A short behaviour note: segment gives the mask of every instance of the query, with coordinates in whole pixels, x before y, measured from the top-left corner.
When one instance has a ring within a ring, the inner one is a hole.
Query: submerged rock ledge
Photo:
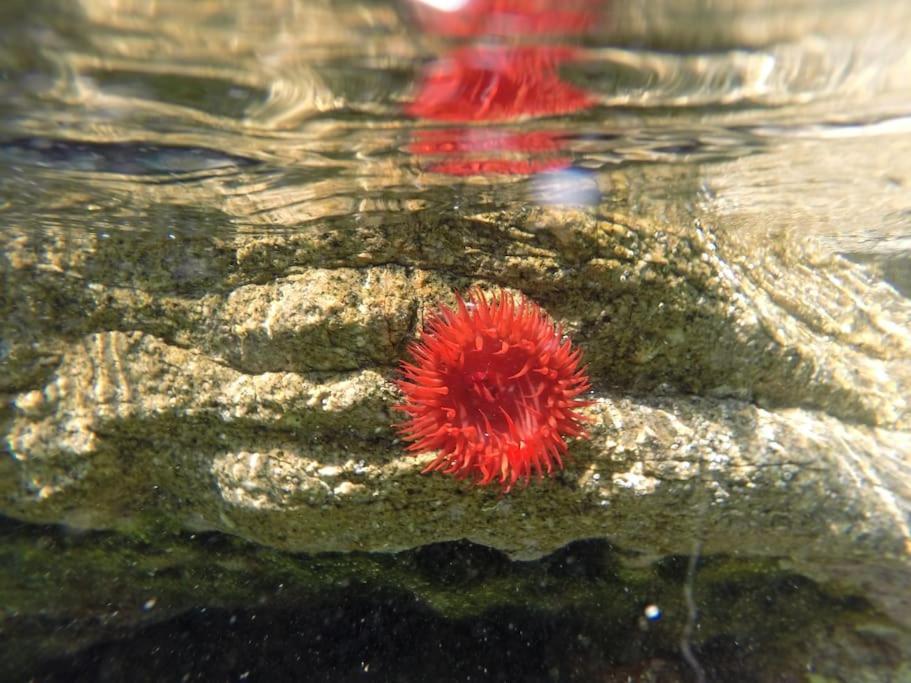
[[[607,538],[645,568],[664,557],[700,552],[807,577],[839,595],[862,595],[871,601],[868,618],[911,627],[911,412],[906,395],[911,382],[911,305],[860,266],[819,254],[784,236],[758,243],[695,224],[651,223],[621,215],[533,210],[518,215],[479,215],[448,220],[415,214],[378,225],[332,226],[286,233],[195,237],[180,244],[138,231],[102,239],[65,232],[37,235],[11,227],[3,232],[0,385],[6,399],[0,419],[7,450],[0,462],[0,513],[26,522],[119,533],[126,538],[170,538],[173,533],[224,532],[279,552],[392,552],[463,538],[525,560],[542,557],[580,539]],[[408,458],[392,431],[395,366],[428,307],[473,284],[521,289],[566,324],[585,351],[593,380],[592,441],[572,444],[573,462],[558,477],[505,496],[442,477],[418,475],[425,458]],[[40,606],[19,599],[17,620]],[[14,598],[19,584],[7,574],[7,590]]]

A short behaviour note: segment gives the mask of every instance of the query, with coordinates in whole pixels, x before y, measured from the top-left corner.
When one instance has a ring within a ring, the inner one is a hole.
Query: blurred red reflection
[[[596,103],[593,95],[561,78],[560,67],[580,57],[578,50],[568,45],[538,44],[511,45],[485,43],[458,46],[426,67],[412,102],[405,107],[408,114],[421,120],[470,123],[502,123],[538,117],[564,115],[583,110]],[[453,175],[528,174],[565,168],[571,164],[571,157],[561,152],[563,136],[557,132],[539,131],[515,133],[474,126],[439,130],[417,130],[408,150],[427,159],[426,170]],[[431,0],[413,2],[420,25],[430,33],[462,38],[572,35],[588,30],[596,21],[595,3],[590,0]]]
[[[543,131],[536,131],[520,133],[510,133],[495,129],[477,128],[423,129],[417,131],[409,149],[413,153],[426,155],[498,151],[512,151],[557,152],[562,146],[561,136],[557,132]]]
[[[548,131],[537,131],[518,133],[507,133],[494,129],[468,127],[437,130],[418,130],[408,148],[411,153],[428,159],[427,171],[459,176],[503,174],[518,174],[525,175],[564,168],[572,162],[569,156],[560,153],[562,146],[562,134]]]
[[[498,159],[464,160],[455,159],[431,164],[426,169],[431,172],[455,176],[488,175],[531,175],[542,172],[560,170],[568,167],[572,161],[568,158],[555,158],[551,159]]]
[[[573,48],[548,46],[527,46],[512,48],[493,46],[470,46],[456,49],[427,68],[415,99],[407,108],[407,112],[416,117],[444,121],[505,121],[531,116],[541,116],[570,113],[590,106],[594,100],[588,93],[561,80],[558,71],[559,64],[572,60],[575,54]]]

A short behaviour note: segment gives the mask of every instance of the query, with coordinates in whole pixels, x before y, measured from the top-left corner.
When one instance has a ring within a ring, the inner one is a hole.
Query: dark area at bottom
[[[351,553],[297,554],[266,548],[223,534],[167,534],[142,540],[108,532],[28,524],[0,518],[0,680],[20,681],[556,681],[608,683],[688,683],[699,679],[681,654],[681,637],[688,619],[683,589],[692,587],[699,612],[692,634],[692,649],[708,681],[796,682],[832,652],[815,652],[836,630],[870,618],[870,605],[859,596],[837,594],[766,559],[717,556],[701,557],[691,578],[688,557],[672,555],[648,562],[601,539],[580,540],[535,561],[513,561],[500,552],[465,541],[438,543],[394,554]],[[872,658],[890,667],[902,654],[889,651]]]
[[[37,681],[359,681],[594,681],[601,682],[652,681],[659,683],[695,680],[676,653],[657,651],[646,633],[607,633],[603,627],[572,616],[543,614],[521,609],[498,609],[478,618],[450,621],[403,595],[375,595],[367,599],[341,597],[307,609],[219,610],[195,609],[172,620],[149,626],[124,639],[98,644],[74,656],[51,661],[34,673]],[[754,681],[737,642],[717,640],[697,651],[710,681]],[[613,662],[610,653],[616,651],[616,638],[624,638],[628,655],[638,650],[638,659]]]

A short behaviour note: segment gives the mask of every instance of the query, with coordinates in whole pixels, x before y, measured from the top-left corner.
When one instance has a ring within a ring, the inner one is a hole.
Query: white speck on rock
[[[630,490],[637,495],[653,494],[660,480],[644,475],[642,464],[637,462],[633,464],[630,470],[626,472],[616,473],[612,475],[612,480],[615,486],[625,489]]]

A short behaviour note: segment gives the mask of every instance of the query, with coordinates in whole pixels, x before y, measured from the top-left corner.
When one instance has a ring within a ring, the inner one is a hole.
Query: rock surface
[[[755,243],[698,223],[650,222],[612,212],[533,210],[519,216],[497,213],[447,219],[404,213],[396,224],[171,240],[147,233],[99,235],[5,230],[3,240],[2,388],[8,399],[3,415],[6,449],[0,470],[2,513],[19,520],[142,537],[161,533],[221,531],[281,552],[390,552],[464,538],[524,560],[539,558],[581,539],[608,538],[633,566],[646,567],[662,557],[693,554],[740,558],[813,579],[839,594],[866,596],[880,622],[911,626],[911,467],[910,410],[904,389],[911,383],[911,305],[857,265],[813,251],[786,235]],[[572,444],[572,463],[558,477],[506,495],[419,472],[427,457],[408,457],[392,431],[395,366],[429,308],[473,284],[524,291],[565,324],[585,351],[593,383],[591,441]],[[14,611],[17,620],[31,613],[27,603]]]

